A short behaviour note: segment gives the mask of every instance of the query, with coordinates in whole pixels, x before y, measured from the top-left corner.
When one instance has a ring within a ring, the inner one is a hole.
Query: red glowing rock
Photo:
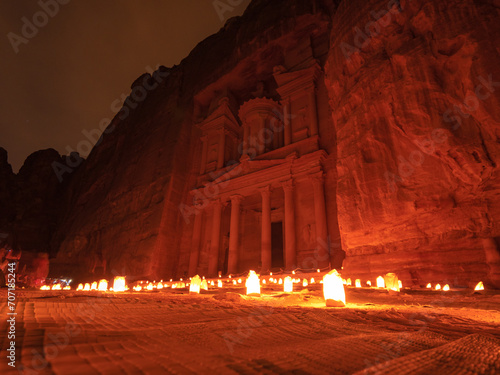
[[[132,91],[148,82],[147,96],[142,101],[130,96],[86,161],[64,182],[62,198],[48,205],[47,212],[58,209],[56,229],[52,232],[42,222],[47,218],[39,213],[33,223],[59,253],[51,269],[56,273],[108,275],[124,274],[131,280],[170,278],[197,274],[240,273],[250,270],[341,268],[343,278],[369,280],[394,271],[405,286],[444,283],[473,286],[479,281],[500,287],[499,121],[500,117],[498,49],[500,33],[495,2],[446,2],[365,0],[341,1],[337,9],[332,2],[295,1],[253,1],[244,15],[230,21],[218,33],[200,43],[180,65],[140,76],[132,86]],[[0,157],[0,173],[10,182],[14,177]],[[34,191],[46,174],[32,170]],[[0,183],[0,195],[9,190],[12,182]],[[0,213],[0,221],[12,224],[9,214]],[[26,197],[40,196],[26,188]],[[17,212],[7,201],[7,212]]]

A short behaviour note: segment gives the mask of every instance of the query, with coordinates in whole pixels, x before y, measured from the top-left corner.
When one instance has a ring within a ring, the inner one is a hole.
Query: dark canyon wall
[[[189,203],[201,150],[199,129],[195,126],[207,113],[210,104],[228,89],[243,103],[258,81],[270,81],[274,65],[293,67],[301,57],[295,52],[304,40],[311,40],[313,55],[329,57],[317,59],[325,74],[330,108],[322,110],[321,145],[328,152],[326,186],[329,234],[340,231],[340,243],[347,254],[344,275],[371,279],[386,272],[398,272],[406,285],[440,281],[463,286],[481,280],[500,287],[499,224],[498,176],[500,107],[499,6],[497,1],[354,0],[350,1],[272,1],[253,1],[243,16],[229,20],[221,31],[200,43],[180,65],[137,78],[132,87],[132,94],[148,87],[146,100],[135,100],[133,95],[86,160],[65,182],[49,188],[51,199],[45,202],[51,225],[42,216],[28,225],[43,228],[43,244],[59,254],[51,263],[54,275],[125,274],[135,277],[168,278],[182,275],[188,264],[191,222],[186,222],[178,205]],[[11,191],[15,178],[2,158],[0,192]],[[0,220],[8,226],[16,210],[7,204]],[[42,172],[34,170],[28,173],[42,177]],[[330,41],[323,41],[322,35],[330,35]]]

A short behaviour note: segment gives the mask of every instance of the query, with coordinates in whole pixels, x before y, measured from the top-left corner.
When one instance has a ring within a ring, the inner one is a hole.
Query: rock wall
[[[223,77],[233,90],[249,91],[248,83],[272,73],[272,66],[283,63],[286,49],[295,44],[300,35],[308,35],[317,27],[325,27],[329,21],[329,6],[309,1],[253,1],[242,17],[230,19],[218,33],[201,42],[179,66],[159,69],[152,77],[145,75],[138,78],[132,86],[132,91],[122,111],[112,121],[101,141],[74,175],[65,198],[65,211],[62,216],[51,244],[60,250],[52,268],[55,273],[69,273],[73,276],[127,274],[130,280],[145,277],[156,279],[182,276],[188,256],[189,235],[182,236],[183,228],[187,225],[179,208],[181,202],[189,202],[188,190],[193,186],[192,181],[200,155],[199,136],[193,124],[197,122],[200,109],[194,105],[193,98],[198,94],[199,103],[209,103],[221,93],[211,84]],[[133,87],[146,87],[146,99],[133,98],[141,90]]]
[[[283,0],[253,0],[243,16],[230,19],[219,32],[200,43],[180,65],[140,76],[132,85],[131,94],[85,162],[58,183],[53,181],[54,173],[32,159],[16,178],[6,162],[5,153],[0,149],[0,198],[5,208],[0,214],[0,225],[19,228],[29,247],[50,246],[57,254],[51,265],[51,273],[79,278],[125,274],[132,280],[145,277],[156,279],[182,276],[188,265],[193,221],[185,220],[178,205],[190,202],[188,190],[194,186],[200,158],[199,130],[194,126],[207,112],[212,102],[228,87],[243,100],[255,81],[270,79],[274,65],[294,66],[301,53],[295,53],[306,39],[311,40],[313,50],[329,49],[325,70],[327,81],[319,83],[318,91],[327,93],[331,101],[317,103],[322,148],[330,154],[325,162],[328,226],[334,248],[347,251],[343,275],[368,280],[387,272],[397,272],[405,285],[421,285],[432,282],[468,285],[480,281],[500,287],[499,160],[500,89],[498,1],[350,0],[335,1]],[[329,44],[313,37],[324,33],[332,35]],[[60,156],[44,151],[48,164]],[[5,199],[16,194],[24,199]],[[199,261],[207,263],[204,252]],[[24,187],[16,193],[18,184]]]
[[[500,262],[498,249],[500,230],[499,184],[500,86],[499,45],[500,40],[499,5],[496,1],[449,0],[440,2],[419,0],[403,1],[360,0],[342,2],[332,19],[331,48],[326,70],[337,139],[337,188],[338,216],[343,246],[347,253],[346,274],[371,279],[385,272],[397,272],[406,284],[425,284],[429,282],[448,282],[455,285],[475,284],[480,280],[500,286]]]
[[[52,167],[52,163],[63,163],[64,159],[57,151],[50,149],[35,152],[26,159],[18,174],[14,174],[10,165],[7,160],[7,152],[0,147],[0,232],[8,235],[9,245],[25,252],[50,252],[49,243],[56,226],[61,205],[59,200],[65,188],[65,184],[60,184]]]

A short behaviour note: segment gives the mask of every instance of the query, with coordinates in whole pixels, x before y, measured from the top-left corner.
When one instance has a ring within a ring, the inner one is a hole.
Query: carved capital
[[[232,205],[233,204],[234,206],[234,204],[238,204],[239,205],[244,198],[244,196],[238,195],[234,195],[230,197]]]
[[[267,186],[259,188],[258,190],[259,190],[263,198],[264,197],[269,197],[272,191],[271,185],[267,185]]]
[[[221,207],[222,203],[220,198],[214,198],[216,199],[211,199],[210,202],[211,206],[215,209],[216,208]]]
[[[231,132],[227,129],[225,128],[221,128],[217,130],[217,133],[220,135],[229,135],[230,133]]]
[[[282,182],[282,186],[285,191],[292,191],[294,186],[294,182],[292,178],[289,178],[291,179]]]
[[[309,175],[310,180],[314,186],[321,185],[324,183],[324,173],[322,171],[312,174]]]

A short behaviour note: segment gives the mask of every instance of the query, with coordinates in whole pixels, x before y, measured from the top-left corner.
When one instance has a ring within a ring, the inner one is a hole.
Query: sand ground
[[[2,355],[0,362],[0,374],[55,374],[324,374],[500,374],[500,293],[473,294],[469,291],[436,292],[432,291],[406,291],[394,296],[380,290],[348,288],[346,308],[326,308],[318,285],[290,295],[281,293],[277,287],[264,289],[262,297],[246,297],[243,288],[210,290],[199,295],[191,295],[185,290],[168,290],[134,293],[112,293],[57,291],[18,291],[16,317],[16,369],[7,366],[6,354],[9,347],[7,315],[7,291],[1,290],[1,331]]]

